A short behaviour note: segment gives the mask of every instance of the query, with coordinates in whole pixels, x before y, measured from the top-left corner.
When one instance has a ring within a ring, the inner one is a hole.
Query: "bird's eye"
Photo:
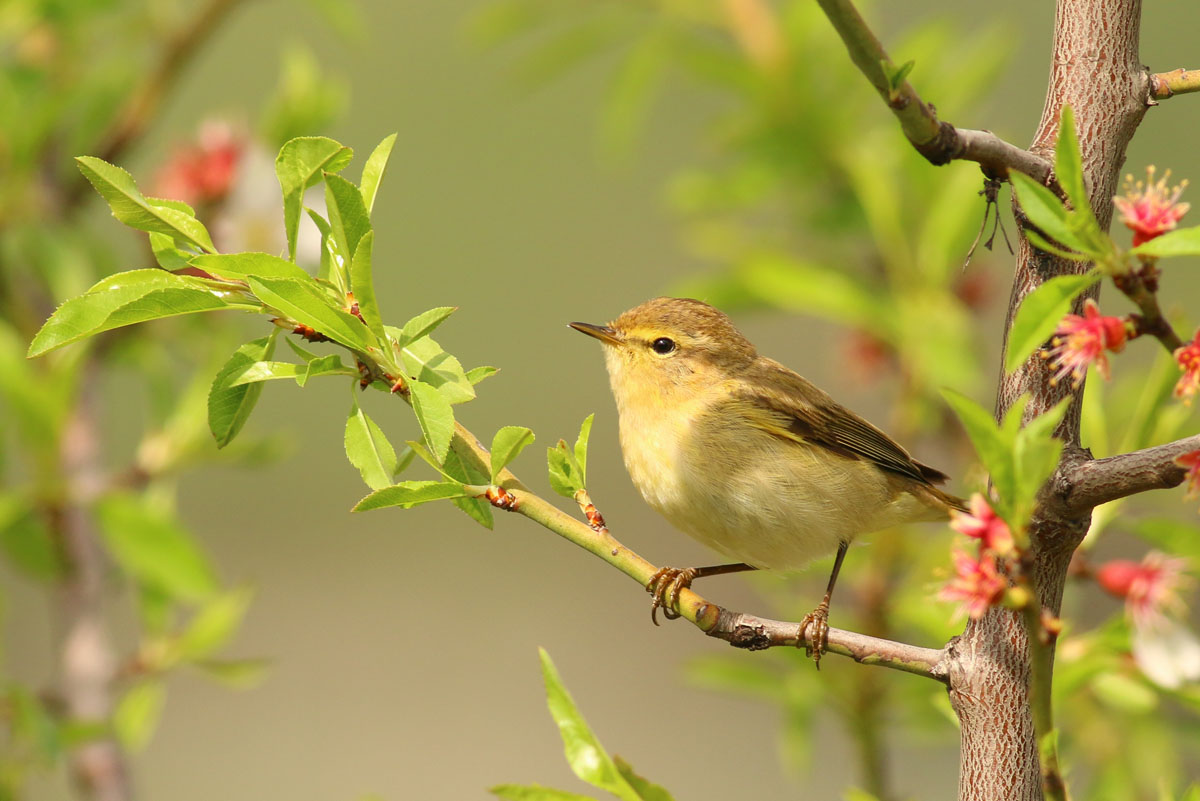
[[[660,337],[651,344],[652,349],[657,353],[661,355],[665,355],[674,351],[677,347],[676,343],[672,339],[664,337]]]

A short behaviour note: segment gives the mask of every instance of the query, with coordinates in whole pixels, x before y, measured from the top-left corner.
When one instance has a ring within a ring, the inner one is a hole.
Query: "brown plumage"
[[[909,522],[946,519],[951,509],[966,509],[962,500],[933,486],[947,479],[945,474],[917,461],[882,431],[844,407],[806,379],[773,360],[762,356],[721,311],[692,299],[657,298],[627,311],[606,327],[574,322],[571,326],[604,342],[606,361],[619,414],[621,446],[631,478],[648,503],[689,535],[750,566],[794,571],[822,554],[838,552],[834,578],[849,543],[862,534]],[[695,574],[694,568],[651,585],[658,601],[668,603]],[[819,609],[812,622],[823,637],[824,616]]]

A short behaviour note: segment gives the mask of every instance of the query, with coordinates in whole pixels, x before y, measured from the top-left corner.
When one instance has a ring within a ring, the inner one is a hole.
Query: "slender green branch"
[[[606,531],[596,531],[585,523],[572,517],[533,493],[509,486],[515,501],[513,510],[590,552],[645,586],[658,571],[657,567],[623,545]],[[683,617],[711,636],[726,640],[736,647],[755,650],[778,646],[798,647],[806,643],[797,641],[798,623],[766,619],[731,611],[713,604],[688,588],[680,593],[679,611]],[[878,665],[932,678],[944,683],[948,682],[944,650],[925,648],[831,628],[828,637],[828,652],[846,656],[864,664]]]
[[[1175,95],[1200,91],[1200,70],[1187,70],[1183,68],[1163,73],[1155,73],[1150,75],[1150,96],[1152,100],[1160,100],[1167,99]]]
[[[1052,690],[1054,647],[1054,635],[1045,628],[1042,619],[1042,607],[1035,593],[1031,593],[1031,600],[1021,609],[1027,635],[1030,665],[1030,702],[1035,735],[1039,752],[1043,795],[1051,801],[1067,801],[1068,795],[1058,759],[1057,733],[1054,726],[1052,702]]]
[[[954,160],[975,161],[991,177],[1006,178],[1010,168],[1024,173],[1049,186],[1054,186],[1053,171],[1050,163],[1028,151],[1006,142],[988,131],[960,129],[939,119],[933,106],[924,102],[904,77],[906,69],[897,68],[850,0],[817,0],[843,41],[853,62],[876,89],[898,120],[906,137],[916,150],[934,165],[942,165]]]

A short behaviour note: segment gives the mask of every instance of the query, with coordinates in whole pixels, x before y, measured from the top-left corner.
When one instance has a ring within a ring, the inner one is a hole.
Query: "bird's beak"
[[[614,329],[608,326],[600,326],[592,324],[579,322],[573,322],[568,325],[574,329],[586,335],[590,336],[599,340],[603,343],[616,346],[622,344],[622,339],[619,333]]]

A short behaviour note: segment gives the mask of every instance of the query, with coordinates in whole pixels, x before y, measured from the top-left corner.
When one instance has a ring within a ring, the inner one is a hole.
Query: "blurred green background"
[[[483,798],[492,783],[535,782],[583,791],[563,761],[557,732],[545,710],[536,647],[546,647],[603,743],[682,799],[758,797],[835,797],[856,780],[844,733],[828,715],[819,717],[809,760],[819,768],[800,785],[779,763],[778,710],[695,688],[680,680],[688,658],[727,649],[682,623],[651,627],[646,595],[628,579],[524,520],[501,516],[490,534],[445,505],[351,516],[348,510],[366,491],[342,454],[345,386],[315,382],[305,389],[268,385],[247,433],[288,433],[288,456],[262,470],[210,467],[187,473],[180,490],[183,515],[210,550],[226,581],[253,583],[258,592],[234,653],[269,658],[274,666],[261,687],[234,693],[183,673],[174,676],[161,729],[134,765],[140,797],[186,801],[215,798]],[[385,314],[400,320],[434,305],[460,306],[437,338],[466,364],[502,367],[458,417],[480,436],[508,423],[530,426],[540,439],[512,468],[528,483],[547,493],[541,447],[574,435],[583,416],[596,411],[590,472],[592,496],[618,538],[656,564],[709,564],[713,557],[647,510],[621,467],[613,406],[597,345],[565,328],[569,320],[600,322],[715,268],[682,235],[664,187],[680,168],[710,156],[708,129],[722,102],[685,80],[667,84],[630,148],[613,148],[598,133],[611,62],[595,59],[536,89],[521,82],[511,50],[473,44],[467,31],[486,1],[395,2],[361,1],[362,35],[331,38],[315,14],[292,2],[256,2],[239,7],[187,70],[145,143],[122,165],[142,179],[214,112],[251,120],[275,83],[280,50],[294,40],[308,41],[323,68],[350,86],[348,111],[326,133],[366,154],[385,134],[400,133],[376,208],[376,278]],[[885,41],[918,19],[947,18],[963,31],[995,26],[1011,38],[1012,56],[978,116],[947,119],[1026,144],[1041,112],[1049,63],[1053,4],[1020,0],[1006,5],[929,2],[888,5],[873,15]],[[886,426],[893,382],[867,384],[845,366],[843,335],[831,325],[776,313],[739,314],[736,321],[761,350],[803,373],[855,409]],[[21,577],[4,573],[7,664],[10,674],[35,686],[53,671],[53,613],[44,593]],[[1194,180],[1200,175],[1200,106],[1182,97],[1150,112],[1130,150],[1127,171],[1153,162]],[[896,787],[925,798],[950,797],[957,782],[955,737],[923,739],[890,727]],[[1156,70],[1195,65],[1194,25],[1180,25],[1172,4],[1150,4],[1143,23],[1142,58]],[[125,453],[147,403],[120,372],[105,378],[105,413],[115,451]],[[990,276],[986,337],[997,343],[1011,260],[980,251],[970,269]],[[753,582],[718,577],[701,591],[729,608],[768,613]],[[396,442],[417,432],[405,408],[368,395],[363,403]],[[36,784],[35,798],[68,798],[62,777]],[[921,453],[916,455],[961,473],[962,456]],[[867,669],[830,656],[822,673]],[[246,337],[262,335],[259,321],[246,321]],[[949,531],[930,525],[928,536],[949,539]],[[922,90],[921,61],[911,79]],[[998,346],[986,374],[998,368]]]

